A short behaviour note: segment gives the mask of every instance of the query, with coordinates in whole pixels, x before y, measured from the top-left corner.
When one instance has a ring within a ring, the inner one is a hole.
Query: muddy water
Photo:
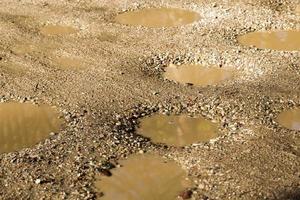
[[[11,47],[10,49],[14,54],[18,55],[33,54],[39,52],[49,52],[53,51],[53,50],[58,48],[56,44],[50,43],[31,43],[21,42]]]
[[[198,13],[191,11],[179,9],[171,8],[152,8],[148,9],[144,9],[136,11],[123,13],[123,14],[118,15],[115,20],[119,23],[121,24],[132,25],[139,25],[147,27],[157,28],[162,27],[167,27],[178,26],[187,24],[191,23],[200,19],[200,17]]]
[[[75,33],[78,31],[74,28],[69,26],[51,25],[48,25],[40,29],[41,34],[45,35],[46,36],[64,35],[69,34]]]
[[[11,48],[12,52],[16,54],[17,55],[23,55],[29,53],[31,53],[38,50],[38,49],[35,45],[31,44],[19,44],[17,45],[16,45]]]
[[[16,151],[20,150],[24,148],[32,147],[40,141],[48,137],[50,132],[56,132],[60,129],[61,121],[58,117],[58,113],[48,106],[38,106],[30,104],[24,103],[0,103],[0,153]]]
[[[218,137],[218,128],[216,124],[212,122],[201,117],[196,118],[183,115],[167,115],[157,114],[152,116],[144,118],[141,121],[140,126],[137,131],[139,135],[140,134],[148,138],[151,138],[152,141],[156,143],[162,143],[173,146],[183,146],[198,142],[206,142],[213,138]]]
[[[112,169],[112,176],[108,177],[102,176],[97,176],[96,187],[99,192],[103,192],[103,197],[99,199],[108,200],[176,200],[179,193],[190,186],[190,182],[186,179],[187,173],[174,162],[169,161],[165,162],[162,158],[157,156],[144,154],[145,155],[135,155],[130,157],[126,160],[120,162],[121,168]]]
[[[297,5],[295,9],[295,12],[298,14],[300,14],[300,5]]]
[[[0,63],[0,70],[1,74],[3,72],[9,74],[11,76],[21,76],[25,74],[26,72],[26,71],[23,66],[17,64],[12,62],[6,62],[4,63]]]
[[[56,58],[55,62],[56,62],[58,68],[63,69],[75,69],[80,70],[78,69],[83,69],[83,63],[80,59],[67,57],[58,57],[60,58]]]
[[[165,72],[164,74],[164,78],[175,81],[181,83],[187,84],[188,83],[198,86],[202,86],[213,85],[218,84],[226,80],[233,78],[234,74],[233,70],[217,67],[212,67],[208,68],[200,65],[182,65],[178,66],[172,64],[167,67]]]
[[[294,130],[300,130],[300,108],[296,109],[293,109],[285,111],[279,114],[277,118],[277,122],[282,126],[289,129]]]
[[[253,32],[239,37],[238,40],[241,44],[248,46],[252,46],[263,49],[281,50],[284,51],[295,51],[300,50],[300,30],[285,30],[287,31],[281,30],[283,31],[263,32]]]

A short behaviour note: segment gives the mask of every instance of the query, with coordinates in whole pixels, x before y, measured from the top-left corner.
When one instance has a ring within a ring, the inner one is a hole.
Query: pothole
[[[192,117],[185,115],[172,115],[156,114],[149,117],[142,118],[139,128],[137,129],[137,133],[145,137],[149,138],[155,143],[163,143],[172,146],[184,146],[189,145],[196,142],[207,142],[211,139],[218,137],[218,126],[214,123],[202,117]]]
[[[79,70],[84,68],[84,66],[82,60],[76,58],[64,57],[58,57],[60,58],[56,58],[55,61],[57,63],[57,67],[61,69],[72,69]]]
[[[11,51],[17,55],[22,55],[26,54],[31,53],[38,50],[38,49],[35,45],[31,44],[20,44],[13,46],[11,49]]]
[[[297,5],[295,8],[295,10],[296,14],[300,14],[300,5]]]
[[[238,40],[241,44],[248,46],[253,46],[262,49],[268,49],[286,51],[295,51],[300,50],[300,31],[298,30],[278,30],[280,31],[260,32],[253,32],[239,37]]]
[[[300,130],[300,109],[298,108],[296,109],[291,109],[283,112],[279,114],[277,118],[277,122],[284,127],[293,130]]]
[[[179,166],[175,162],[169,161],[167,162],[162,158],[158,156],[148,154],[132,155],[126,160],[120,161],[121,168],[116,168],[111,170],[111,176],[105,176],[101,175],[97,176],[96,187],[103,195],[100,199],[107,200],[142,200],[158,200],[162,199],[167,200],[172,200],[176,199],[180,192],[190,186],[191,182],[187,178],[187,173]]]
[[[20,65],[9,61],[8,62],[2,63],[0,65],[0,72],[3,72],[9,74],[11,76],[21,76],[25,74],[26,72],[26,71],[23,66]]]
[[[40,141],[48,137],[50,132],[57,132],[60,128],[62,122],[59,118],[59,114],[54,109],[49,106],[44,105],[42,106],[37,106],[32,104],[22,103],[2,103],[0,106],[0,153],[4,153],[16,151],[36,145]]]
[[[54,50],[55,49],[57,49],[57,45],[52,43],[45,43],[41,42],[37,43],[25,42],[20,42],[18,43],[10,48],[10,49],[14,54],[18,55],[33,54],[43,52],[50,52]]]
[[[213,85],[218,84],[234,77],[234,72],[235,71],[224,68],[216,67],[206,67],[199,65],[177,65],[171,64],[166,68],[165,69],[164,78],[177,82],[185,84],[192,84],[198,86],[202,86]]]
[[[169,27],[178,26],[182,25],[189,24],[200,19],[200,17],[198,13],[191,11],[181,9],[173,8],[147,8],[149,9],[144,9],[136,11],[126,12],[118,15],[115,19],[115,21],[121,24],[132,25],[136,25],[136,26],[140,25],[142,26],[155,28],[164,27]]]
[[[40,33],[46,36],[65,35],[75,33],[78,31],[74,28],[69,26],[53,25],[48,25],[46,26],[42,28],[41,27]]]

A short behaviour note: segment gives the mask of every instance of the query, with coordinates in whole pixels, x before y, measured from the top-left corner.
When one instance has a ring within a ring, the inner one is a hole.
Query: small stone
[[[142,150],[139,151],[140,154],[144,154],[144,151]]]
[[[190,199],[192,196],[193,192],[190,190],[185,190],[181,192],[180,191],[179,197],[180,197],[185,200],[188,199]]]
[[[119,126],[121,125],[121,122],[117,122],[116,125]]]
[[[36,179],[35,182],[35,184],[40,184],[41,183],[41,179]]]
[[[55,136],[57,134],[53,132],[52,133],[51,131],[50,136]]]
[[[108,170],[112,169],[116,167],[113,163],[109,162],[105,162],[102,166],[102,169],[104,169]]]
[[[102,175],[110,177],[111,175],[112,177],[112,174],[109,170],[105,169],[101,169],[100,172]]]

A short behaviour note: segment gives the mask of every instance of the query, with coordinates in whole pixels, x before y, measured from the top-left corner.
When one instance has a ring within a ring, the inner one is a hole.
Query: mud
[[[265,32],[277,30],[299,30],[299,15],[295,13],[295,6],[300,2],[296,0],[240,0],[206,1],[190,0],[184,1],[166,0],[162,1],[138,0],[129,1],[119,0],[100,0],[94,1],[23,0],[19,1],[0,1],[0,104],[12,101],[56,106],[66,123],[65,127],[31,147],[0,155],[0,199],[94,199],[100,196],[95,187],[95,179],[101,170],[126,158],[139,152],[150,153],[163,157],[168,161],[175,162],[188,173],[188,178],[193,181],[192,199],[285,199],[299,196],[300,174],[300,140],[299,131],[290,130],[277,123],[277,116],[284,111],[300,107],[299,51],[280,51],[246,46],[239,43],[238,38],[251,32]],[[183,147],[177,147],[154,143],[149,139],[137,134],[136,128],[140,119],[156,114],[197,115],[219,124],[219,136],[207,142],[194,143]],[[164,79],[165,69],[171,64],[178,65],[191,64],[227,67],[239,72],[239,77],[225,81],[220,84],[197,87],[186,84],[180,84]],[[182,9],[198,13],[200,18],[194,22],[180,26],[159,28],[150,28],[143,26],[131,26],[118,23],[114,19],[120,14],[150,8],[163,8]],[[59,70],[54,59],[60,57],[80,58],[85,64],[85,70]],[[76,33],[48,36],[41,34],[40,30],[47,25],[60,25],[76,29]],[[19,54],[12,51],[13,47],[20,45],[34,44],[39,50]]]

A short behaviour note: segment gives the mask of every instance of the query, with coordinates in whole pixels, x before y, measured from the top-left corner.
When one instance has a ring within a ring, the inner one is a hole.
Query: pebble
[[[41,183],[41,179],[36,179],[35,182],[35,184],[40,184]]]
[[[190,199],[192,196],[193,192],[190,190],[185,190],[181,192],[180,191],[179,198],[180,196],[183,200]]]

